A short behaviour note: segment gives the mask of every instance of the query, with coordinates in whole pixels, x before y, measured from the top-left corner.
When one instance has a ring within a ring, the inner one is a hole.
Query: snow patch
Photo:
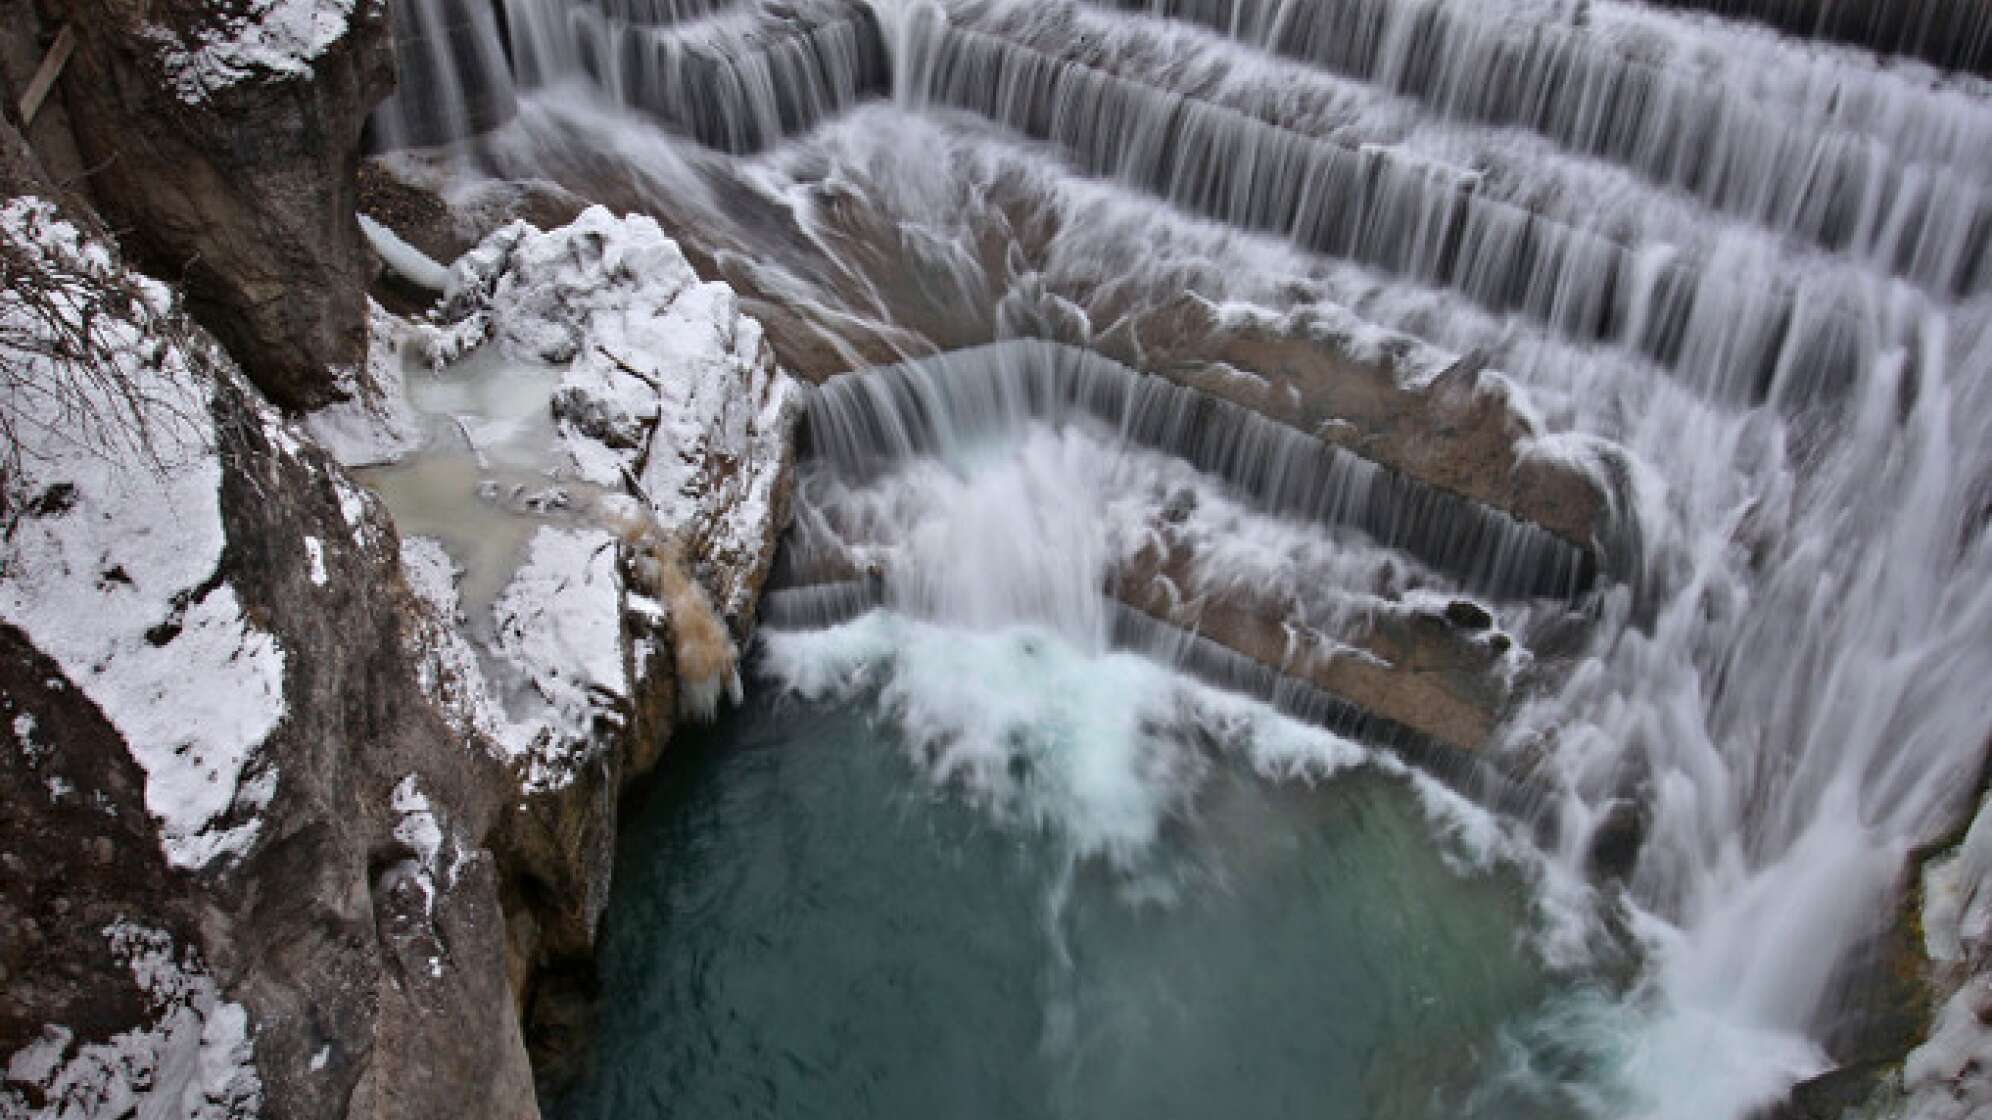
[[[531,558],[495,604],[499,633],[497,667],[513,671],[523,684],[513,706],[522,714],[515,719],[487,676],[478,651],[465,636],[455,566],[439,542],[425,538],[404,538],[401,564],[412,591],[429,607],[430,617],[420,620],[418,683],[466,740],[481,739],[514,769],[526,793],[563,789],[590,753],[595,719],[613,719],[626,691],[621,682],[621,637],[616,602],[619,586],[612,538],[600,532],[586,534],[596,547],[584,558],[572,539],[583,534],[547,529],[534,539]]]
[[[519,681],[509,712],[486,675],[476,649],[462,633],[463,616],[455,582],[456,568],[438,541],[411,537],[403,541],[402,566],[411,589],[432,613],[421,625],[419,683],[464,737],[481,737],[512,766],[528,794],[562,789],[593,754],[598,725],[620,722],[629,696],[621,626],[623,593],[615,537],[601,530],[569,530],[546,527],[530,540],[527,560],[494,604],[495,661]],[[397,792],[396,810],[408,813],[416,811],[413,789]],[[419,851],[411,836],[401,838]]]
[[[328,578],[322,542],[316,537],[308,535],[303,539],[309,562],[309,575],[314,584],[322,587],[326,585]]]
[[[529,544],[527,560],[494,604],[497,655],[527,682],[536,709],[530,719],[541,728],[528,753],[525,779],[528,790],[560,788],[592,754],[597,726],[619,724],[630,692],[624,664],[621,618],[622,588],[615,537],[601,530],[567,530],[540,528]]]
[[[62,1026],[45,1026],[40,1037],[8,1058],[5,1087],[0,1089],[0,1115],[11,1120],[77,1120],[131,1116],[183,1118],[187,1120],[246,1120],[260,1113],[264,1089],[255,1067],[247,1010],[224,998],[192,949],[176,954],[172,938],[164,932],[121,920],[103,929],[114,956],[128,967],[146,997],[153,1019],[141,1027],[72,1050],[74,1033]]]
[[[399,461],[420,448],[427,438],[421,420],[407,399],[401,343],[410,328],[370,298],[368,357],[363,367],[343,371],[341,381],[347,397],[305,417],[305,430],[339,461],[348,467],[376,466]]]
[[[197,106],[221,91],[247,80],[287,80],[310,76],[313,62],[346,34],[356,0],[250,0],[240,12],[221,12],[195,31],[191,41],[168,28],[153,24],[147,33],[158,44],[169,81],[182,102]]]
[[[617,568],[615,538],[602,530],[570,531],[543,527],[531,540],[528,559],[496,603],[499,651],[529,672],[550,703],[563,710],[578,713],[593,707],[590,696],[624,697],[627,693],[619,629],[621,583]]]
[[[416,776],[410,774],[395,787],[390,804],[401,817],[394,829],[394,837],[409,846],[426,869],[439,866],[443,842],[443,836],[436,813],[428,797],[422,793]]]
[[[456,567],[438,540],[409,536],[402,541],[401,565],[412,593],[428,608],[425,616],[417,618],[418,646],[423,654],[417,670],[419,687],[436,703],[455,730],[467,740],[480,737],[506,757],[527,753],[538,728],[512,722],[490,688],[476,651],[461,632],[463,617],[456,585]]]
[[[445,863],[445,835],[440,815],[427,796],[421,792],[417,777],[411,774],[403,778],[392,793],[391,806],[399,816],[392,834],[413,853],[415,866],[411,871],[424,895],[425,912],[433,916],[436,895],[454,885],[455,860]]]
[[[44,1026],[40,1037],[10,1057],[6,1069],[6,1080],[18,1084],[36,1085],[45,1083],[58,1068],[74,1036],[68,1028],[57,1025]]]
[[[15,738],[31,765],[38,765],[49,750],[49,746],[36,740],[37,722],[31,714],[21,713],[12,721],[12,728]]]
[[[0,549],[0,619],[24,631],[106,715],[146,773],[145,804],[159,824],[166,855],[175,868],[201,869],[220,857],[246,854],[261,826],[255,816],[274,794],[275,770],[258,769],[256,751],[285,715],[283,649],[247,619],[234,588],[215,579],[226,541],[220,513],[221,461],[215,449],[210,388],[188,354],[147,329],[171,311],[164,288],[136,279],[149,318],[122,316],[96,322],[107,353],[95,370],[30,349],[4,355],[50,393],[8,385],[6,406],[21,422],[24,484],[34,492],[65,485],[72,499],[57,511],[22,518]],[[42,199],[16,198],[0,209],[0,229],[79,298],[133,279]],[[103,417],[129,410],[146,442],[103,445],[74,435],[77,403]],[[47,329],[13,293],[0,295],[0,319],[16,337]],[[102,375],[135,389],[128,400],[115,400]]]

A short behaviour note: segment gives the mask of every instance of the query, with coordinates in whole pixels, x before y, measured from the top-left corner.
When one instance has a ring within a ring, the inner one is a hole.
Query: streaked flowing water
[[[764,11],[752,5],[594,5],[556,0],[504,0],[520,72],[528,83],[546,84],[584,73],[617,104],[651,113],[715,147],[736,152],[754,151],[816,124],[886,85],[887,66],[872,10],[857,0],[810,0],[799,7]]]
[[[397,89],[375,112],[369,123],[375,148],[386,150],[459,141],[501,124],[517,110],[513,74],[504,49],[496,11],[490,5],[471,0],[394,0],[392,11],[397,61]]]
[[[766,320],[786,362],[827,384],[815,399],[788,585],[771,593],[757,698],[649,805],[625,853],[604,966],[612,984],[598,1071],[573,1100],[577,1115],[929,1111],[1051,1115],[1348,1109],[1347,1114],[1737,1118],[1854,1054],[1857,979],[1898,910],[1912,850],[1956,822],[1992,735],[1992,116],[1985,79],[1842,45],[1686,10],[1777,5],[1355,0],[1065,0],[691,5],[507,0],[523,95],[518,119],[477,146],[479,166],[653,211]],[[1510,463],[1552,464],[1596,483],[1609,514],[1585,543],[1438,484],[1378,448],[1388,433],[1288,427],[1198,398],[1227,377],[1268,401],[1303,387],[1295,370],[1200,356],[1190,323],[1286,333],[1421,388],[1465,367],[1512,409]],[[1302,696],[1303,658],[1374,658],[1362,635],[1465,596],[1480,599],[1514,647],[1492,663],[1508,698],[1471,776]],[[1419,989],[1304,867],[1371,864],[1404,860],[1418,898],[1347,890],[1451,947],[1425,964],[1463,987],[1442,1028],[1477,1041],[1426,1065],[1430,1094],[1307,1048],[1323,1037],[1395,1055],[1403,1025],[1377,1006]],[[1132,608],[1116,579],[1174,548],[1183,602],[1278,602],[1293,643],[1255,659]],[[715,75],[711,104],[665,89],[693,54]],[[1633,854],[1605,872],[1596,853],[1632,817]],[[1491,855],[1428,876],[1470,831]],[[1929,41],[1875,24],[1876,46],[1932,54]],[[946,1056],[914,1067],[895,1056],[922,1039]],[[1341,972],[1332,945],[1371,965],[1360,983]]]

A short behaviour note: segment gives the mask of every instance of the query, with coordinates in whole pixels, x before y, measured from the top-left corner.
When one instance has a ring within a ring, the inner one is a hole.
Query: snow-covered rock
[[[619,219],[596,207],[565,227],[545,232],[519,221],[500,228],[457,259],[440,313],[407,332],[440,377],[448,427],[469,443],[481,493],[519,491],[518,470],[544,471],[558,502],[491,502],[488,517],[536,519],[518,565],[489,604],[466,609],[457,587],[458,569],[435,541],[404,540],[401,565],[419,602],[420,685],[465,745],[503,760],[517,783],[516,809],[501,822],[505,859],[531,868],[536,898],[550,901],[525,920],[512,951],[527,970],[544,964],[558,978],[591,955],[613,864],[616,804],[626,782],[654,765],[678,716],[710,716],[723,695],[738,695],[737,639],[745,637],[786,513],[798,392],[726,285],[701,282],[674,243],[647,217]],[[522,421],[536,407],[555,420],[549,432]],[[463,368],[449,368],[486,345],[498,350]],[[506,377],[502,387],[462,382],[466,377]]]
[[[257,751],[286,712],[283,685],[285,653],[275,638],[246,618],[236,590],[217,576],[226,539],[220,514],[221,459],[211,408],[211,383],[200,366],[226,359],[157,337],[172,308],[166,291],[147,281],[132,281],[128,301],[95,318],[93,351],[71,358],[62,351],[64,335],[83,330],[85,309],[96,293],[123,293],[126,277],[103,251],[41,199],[22,197],[0,206],[0,236],[63,287],[46,305],[17,290],[0,295],[0,347],[12,372],[4,407],[18,443],[19,467],[12,486],[48,512],[16,521],[0,545],[0,619],[16,627],[59,663],[121,733],[146,774],[145,805],[159,822],[166,855],[173,866],[197,870],[225,856],[240,857],[255,840],[280,774]]]
[[[356,0],[251,0],[232,7],[221,5],[208,21],[184,32],[161,24],[151,24],[147,30],[157,43],[169,79],[180,97],[189,104],[200,104],[221,90],[249,80],[280,80],[308,75],[315,60],[347,33]]]
[[[758,323],[740,311],[736,295],[724,283],[700,281],[675,243],[647,216],[616,217],[598,205],[567,226],[546,233],[518,221],[495,232],[455,263],[445,325],[430,341],[435,356],[445,361],[489,339],[519,357],[568,366],[554,399],[563,439],[580,477],[614,488],[633,479],[660,528],[680,542],[723,613],[737,624],[752,610],[783,515],[799,390],[775,364]]]
[[[512,769],[524,794],[555,793],[570,784],[583,767],[601,755],[630,723],[634,692],[626,665],[629,637],[623,622],[629,608],[621,574],[618,539],[603,530],[542,527],[529,543],[527,559],[493,604],[494,635],[490,657],[504,673],[495,681],[463,629],[467,624],[456,587],[456,568],[439,542],[424,538],[404,539],[401,559],[412,590],[431,607],[422,630],[420,683],[466,741],[492,751]]]
[[[599,530],[568,531],[547,527],[534,535],[526,561],[496,604],[498,649],[525,673],[548,704],[578,727],[602,710],[600,701],[616,702],[628,698],[628,685],[624,670],[619,621],[622,589],[616,562],[616,539]]]
[[[7,1058],[0,1090],[0,1116],[12,1120],[80,1120],[87,1117],[174,1117],[189,1120],[243,1120],[260,1115],[264,1091],[255,1067],[247,1014],[241,1004],[225,1000],[195,951],[178,948],[169,933],[121,920],[102,930],[110,955],[127,968],[149,1005],[147,1022],[103,1042],[78,1044],[73,1030],[57,1023],[43,1027],[40,1037]]]
[[[474,1115],[523,1120],[535,1110],[518,1009],[535,969],[578,975],[607,901],[617,801],[628,778],[653,764],[671,728],[681,668],[708,698],[732,683],[733,637],[712,604],[723,597],[745,621],[774,545],[787,484],[792,391],[729,292],[699,283],[654,225],[593,215],[587,228],[547,235],[517,227],[512,247],[621,258],[623,265],[577,264],[546,284],[524,284],[502,265],[464,319],[436,330],[472,343],[493,332],[497,289],[514,283],[523,310],[501,346],[566,337],[574,400],[634,426],[558,437],[648,502],[583,486],[581,466],[547,484],[577,497],[520,513],[547,521],[489,615],[466,618],[451,561],[434,542],[399,539],[383,501],[350,478],[319,441],[355,462],[391,458],[416,430],[385,345],[345,383],[360,400],[292,426],[261,398],[210,338],[47,203],[7,202],[7,248],[96,293],[135,292],[121,314],[98,317],[110,381],[58,377],[67,358],[34,357],[35,320],[11,317],[22,288],[0,295],[0,342],[25,344],[28,376],[0,394],[34,456],[6,466],[0,547],[0,925],[6,930],[9,1014],[0,1017],[0,1114],[222,1116],[246,1108],[299,1117]],[[214,978],[180,1013],[130,984],[99,930],[119,921],[172,939],[174,960]],[[112,1086],[88,1107],[68,1108],[67,1085]],[[600,339],[634,339],[644,348],[602,363]],[[156,1062],[119,1048],[149,1032],[159,1037]]]
[[[422,685],[423,638],[447,627],[403,581],[395,532],[380,504],[258,394],[207,333],[180,314],[168,290],[129,272],[86,215],[57,210],[56,192],[0,122],[0,246],[10,278],[0,303],[0,409],[14,454],[0,473],[0,963],[6,970],[0,1021],[0,1117],[95,1118],[274,1115],[317,1118],[476,1115],[522,1120],[537,1113],[507,965],[506,877],[534,873],[501,847],[498,822],[518,796],[517,782],[481,741],[469,743]]]
[[[529,737],[509,744],[517,755],[528,792],[556,789],[567,784],[627,723],[631,691],[625,664],[623,593],[616,538],[601,530],[568,530],[545,527],[532,538],[526,561],[494,605],[497,654],[526,681]]]
[[[343,370],[340,387],[347,397],[309,414],[304,421],[307,432],[345,465],[357,468],[397,462],[422,447],[426,431],[407,397],[400,345],[402,323],[377,303],[369,300],[369,342],[366,362]]]
[[[1906,1103],[1899,1115],[1917,1120],[1967,1120],[1992,1113],[1992,1006],[1992,796],[1984,797],[1962,843],[1956,850],[1927,864],[1923,874],[1925,952],[1936,969],[1938,989],[1950,991],[1938,1008],[1929,1037],[1905,1059],[1902,1077]]]

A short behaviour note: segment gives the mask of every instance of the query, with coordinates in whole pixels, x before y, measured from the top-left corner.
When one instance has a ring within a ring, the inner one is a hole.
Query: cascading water
[[[1839,250],[1935,287],[1982,288],[1987,218],[1988,139],[1968,113],[1969,93],[1932,97],[1926,85],[1898,75],[1838,67],[1835,59],[1760,48],[1726,28],[1726,51],[1704,52],[1710,32],[1653,20],[1637,9],[1601,6],[1580,23],[1565,18],[1562,4],[1518,4],[1497,12],[1475,3],[1348,0],[1302,5],[1270,0],[1114,0],[1117,6],[1190,20],[1270,52],[1327,68],[1429,106],[1446,117],[1533,130],[1566,150],[1626,165],[1661,185],[1685,191],[1714,209]]]
[[[1534,526],[1408,478],[1224,401],[1139,374],[1090,352],[1022,340],[830,381],[811,401],[807,430],[816,450],[847,476],[860,476],[874,465],[921,454],[947,454],[1035,420],[1052,421],[1083,414],[1107,425],[1124,442],[1165,452],[1232,484],[1263,508],[1291,517],[1359,528],[1371,538],[1451,573],[1467,587],[1510,598],[1575,596],[1589,581],[1595,560],[1583,550]]]
[[[712,3],[591,5],[560,0],[505,0],[519,68],[526,81],[542,85],[585,76],[620,105],[647,112],[690,133],[701,142],[731,152],[752,152],[818,123],[885,85],[886,64],[871,10],[856,0],[823,0],[766,12],[755,6]]]
[[[444,144],[464,140],[502,124],[516,109],[512,74],[492,7],[476,0],[395,0],[393,9],[399,88],[376,111],[370,123],[374,147],[385,150]]]
[[[1899,53],[1925,59],[1942,66],[1974,70],[1982,75],[1992,68],[1992,20],[1983,6],[1966,0],[1847,0],[1823,5],[1806,0],[1659,0],[1663,6],[1710,11],[1762,21],[1800,35],[1816,35],[1871,48],[1882,53]]]
[[[1401,106],[1373,107],[1373,97],[1161,27],[1125,26],[1063,6],[1001,3],[969,6],[963,16],[915,38],[932,56],[908,61],[907,71],[924,76],[910,94],[924,102],[968,109],[1069,151],[1083,168],[1159,194],[1178,205],[1240,227],[1284,234],[1307,248],[1459,291],[1493,312],[1521,312],[1579,340],[1614,341],[1670,367],[1703,391],[1744,400],[1774,395],[1802,402],[1853,380],[1881,349],[1914,343],[1902,307],[1917,297],[1832,261],[1792,260],[1777,243],[1722,229],[1715,238],[1665,226],[1675,205],[1634,181],[1614,181],[1559,157],[1531,163],[1525,180],[1501,164],[1484,171],[1460,166],[1460,145],[1450,137],[1402,136]],[[1971,232],[1983,209],[1975,197],[1953,197],[1942,211],[1944,229]],[[1946,249],[1969,248],[1965,238],[1945,238]],[[1984,254],[1964,252],[1974,272]]]
[[[1368,1115],[1741,1117],[1831,1065],[1871,1059],[1864,988],[1911,873],[1909,856],[1967,810],[1992,720],[1992,104],[1985,80],[1672,9],[1730,9],[1791,28],[1799,5],[1455,0],[961,0],[822,5],[507,0],[520,118],[481,145],[483,165],[653,211],[761,312],[788,363],[832,380],[813,399],[796,533],[766,609],[765,686],[808,698],[801,718],[756,711],[740,734],[806,751],[810,717],[847,753],[880,746],[949,796],[892,817],[914,832],[831,849],[919,884],[877,941],[917,955],[912,929],[954,940],[963,970],[909,963],[993,1040],[985,1059],[1058,1055],[1041,1094],[955,1053],[936,1067],[987,1092],[964,1100],[878,1065],[844,1106],[1094,1116],[1170,1105],[1129,1088],[1143,1056],[1236,1085],[1259,1063],[1284,1072],[1233,1096],[1270,1116],[1329,1092],[1275,1059],[1264,1031],[1307,1024],[1238,972],[1200,963],[1253,938],[1162,945],[1224,895],[1182,868],[1216,865],[1269,946],[1287,937],[1243,854],[1285,838],[1332,866],[1380,854],[1347,837],[1319,851],[1294,812],[1297,776],[1355,818],[1389,820],[1408,788],[1439,852],[1477,836],[1464,876],[1425,878],[1413,928],[1452,929],[1446,894],[1524,890],[1532,905],[1460,942],[1528,941],[1525,964],[1473,986],[1444,1028],[1471,1072],[1429,1095],[1377,1090]],[[775,1018],[750,979],[773,961],[627,931],[630,957],[685,952],[670,1021],[712,1047],[672,1050],[672,1081],[707,1112],[739,1098],[689,1072],[819,1062],[808,1023],[742,1042],[709,1023],[708,985]],[[1512,400],[1500,457],[1441,461],[1404,452],[1430,433],[1382,405],[1341,425],[1307,412],[1308,394],[1375,368],[1420,388],[1465,365]],[[1429,648],[1462,657],[1460,696],[1497,695],[1498,722],[1472,750],[1488,780],[1448,772],[1464,722],[1408,732],[1354,686],[1409,690],[1434,677]],[[1965,35],[1819,4],[1806,31],[1982,68],[1969,5],[1920,4]],[[1460,481],[1549,466],[1597,488],[1606,516],[1547,528],[1548,507]],[[739,891],[690,875],[656,886],[750,943],[770,928],[751,861]],[[1044,959],[1009,960],[946,918],[945,883],[972,894],[980,873],[1003,903],[991,926],[1041,943]],[[1135,985],[1119,954],[1182,974],[1210,967],[1279,1011],[1257,1022],[1205,985]],[[1394,647],[1381,639],[1476,595],[1497,626]],[[729,797],[788,797],[753,762],[727,763],[710,812],[751,830]],[[1145,1056],[1133,1028],[1204,1012],[1252,1051],[1184,1033]],[[777,1112],[843,1075],[822,1065],[751,1092]],[[1032,855],[1024,860],[936,803],[991,811]],[[1333,893],[1266,873],[1328,930]],[[799,921],[832,941],[871,920],[829,907]],[[1940,1086],[1918,1106],[1948,1120],[1988,1103]],[[1342,1041],[1407,1060],[1389,1023]],[[1036,1009],[1021,1026],[969,998],[987,990]],[[910,858],[925,838],[959,865],[959,883]],[[1300,983],[1326,1020],[1366,1014]],[[1316,372],[1268,334],[1336,355]],[[1267,813],[1256,833],[1225,814],[1238,797]],[[1191,1062],[1198,1041],[1245,1074]],[[812,798],[837,798],[838,781],[811,769]],[[838,775],[873,790],[902,770]],[[1283,950],[1266,967],[1326,968]],[[1353,956],[1389,953],[1345,930]],[[1120,910],[1087,895],[1102,874]]]

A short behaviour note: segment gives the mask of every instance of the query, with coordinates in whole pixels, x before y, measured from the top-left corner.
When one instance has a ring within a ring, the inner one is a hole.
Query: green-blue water
[[[1365,767],[1318,785],[1267,782],[1222,764],[1140,874],[1067,860],[1054,836],[1021,833],[928,781],[864,710],[756,700],[711,730],[679,740],[653,788],[628,814],[600,956],[603,1002],[598,1049],[584,1078],[549,1113],[570,1120],[676,1117],[1450,1117],[1489,1109],[1466,1101],[1500,1064],[1497,1031],[1538,1004],[1549,984],[1525,946],[1523,889],[1507,875],[1454,872],[1405,783]]]

